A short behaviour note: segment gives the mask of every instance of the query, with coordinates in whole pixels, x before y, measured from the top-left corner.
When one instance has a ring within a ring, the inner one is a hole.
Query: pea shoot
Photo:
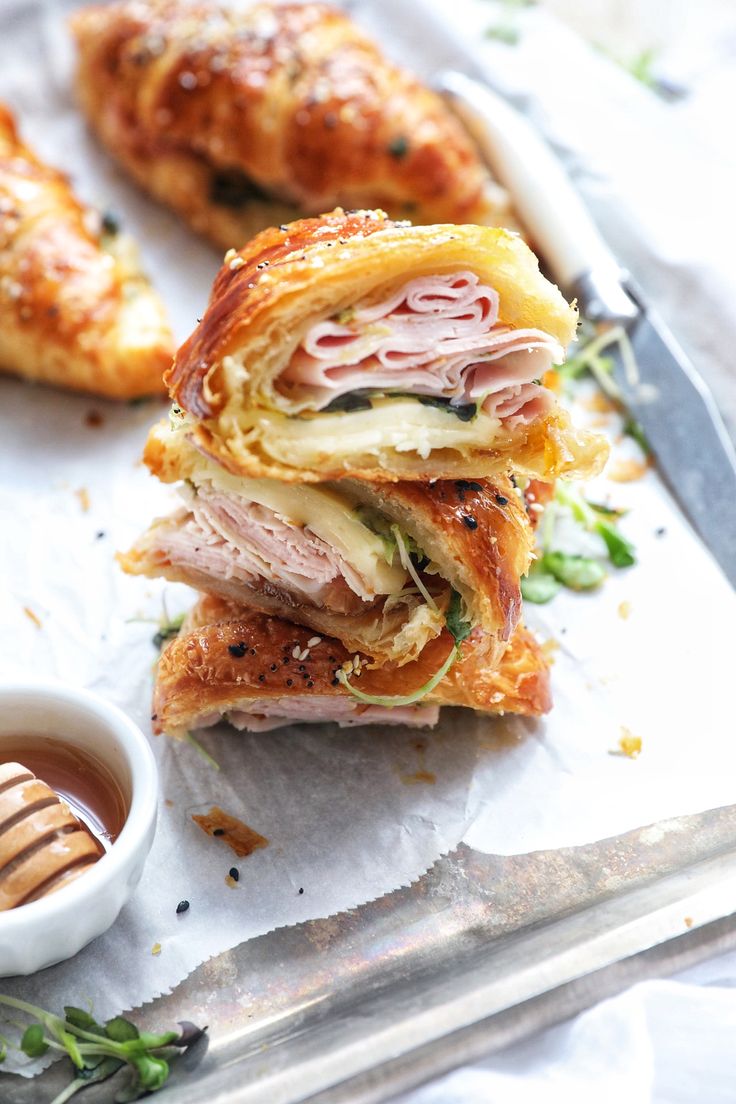
[[[163,1087],[169,1076],[171,1059],[198,1041],[206,1031],[186,1022],[179,1023],[179,1029],[156,1034],[141,1031],[128,1019],[118,1015],[101,1025],[85,1010],[72,1006],[64,1006],[64,1018],[27,1002],[0,994],[0,1004],[30,1016],[34,1021],[25,1028],[19,1047],[30,1058],[42,1057],[50,1051],[66,1054],[72,1063],[74,1078],[50,1104],[62,1104],[91,1083],[105,1081],[124,1067],[128,1067],[129,1081],[114,1097],[116,1104],[125,1104]],[[4,1044],[0,1062],[6,1057]]]
[[[555,517],[559,506],[567,509],[575,521],[588,532],[596,533],[604,542],[609,562],[617,569],[635,565],[635,548],[616,527],[616,522],[623,513],[603,505],[590,502],[568,482],[559,479],[555,489],[555,499],[547,507],[542,531],[540,552],[528,574],[521,581],[522,595],[528,601],[535,604],[545,604],[553,599],[563,586],[576,591],[593,590],[600,586],[606,577],[605,565],[599,558],[568,553],[553,547]]]

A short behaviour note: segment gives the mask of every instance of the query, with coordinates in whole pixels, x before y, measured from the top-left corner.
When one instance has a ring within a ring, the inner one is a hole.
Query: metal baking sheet
[[[462,846],[412,886],[334,918],[275,931],[205,963],[171,994],[145,1007],[140,1019],[151,1027],[185,1018],[210,1025],[208,1041],[181,1060],[158,1099],[183,1104],[348,1104],[373,1104],[556,1022],[645,977],[669,973],[736,944],[736,924],[729,917],[736,909],[736,810],[735,806],[690,817],[679,818],[585,847],[508,857],[487,856]],[[53,1068],[35,1082],[3,1077],[0,1098],[8,1104],[35,1104],[63,1088],[64,1074]],[[87,1089],[88,1102],[110,1101],[110,1085]]]
[[[669,972],[736,944],[736,926],[729,917],[736,909],[736,806],[653,826],[586,847],[511,857],[487,856],[462,846],[413,885],[341,916],[275,931],[206,962],[172,993],[145,1007],[139,1018],[151,1028],[184,1018],[209,1025],[208,1039],[176,1065],[170,1083],[156,1098],[181,1104],[376,1103],[553,1023],[644,977]],[[65,1085],[65,1074],[55,1067],[36,1080],[0,1076],[2,1104],[36,1104],[51,1097]],[[110,1084],[88,1088],[83,1099],[91,1103],[111,1100]],[[0,21],[21,10],[0,1]]]

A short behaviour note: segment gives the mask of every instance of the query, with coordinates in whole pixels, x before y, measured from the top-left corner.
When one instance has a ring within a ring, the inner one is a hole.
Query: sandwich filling
[[[428,640],[443,632],[451,585],[405,531],[377,510],[362,504],[347,491],[328,485],[289,484],[267,479],[239,479],[204,460],[195,480],[190,478],[180,488],[186,507],[156,522],[144,539],[144,573],[167,574],[232,600],[252,601],[254,593],[263,597],[263,609],[300,609],[308,624],[316,624],[322,632],[325,614],[348,616],[347,630],[368,649],[403,662],[416,657]]]
[[[561,362],[565,354],[556,339],[535,328],[515,329],[499,321],[499,294],[470,271],[415,277],[381,302],[356,306],[311,326],[277,381],[278,392],[288,400],[290,412],[352,410],[370,406],[371,396],[411,396],[426,404],[442,406],[465,422],[481,412],[513,429],[545,415],[554,406],[554,395],[538,382],[551,365]]]
[[[193,727],[204,728],[225,721],[240,731],[265,732],[290,724],[335,722],[341,727],[353,727],[365,724],[399,724],[414,727],[430,727],[437,724],[439,717],[439,705],[421,705],[398,707],[365,705],[346,696],[314,695],[293,695],[289,697],[256,699],[243,704],[242,708],[206,714],[193,722]]]

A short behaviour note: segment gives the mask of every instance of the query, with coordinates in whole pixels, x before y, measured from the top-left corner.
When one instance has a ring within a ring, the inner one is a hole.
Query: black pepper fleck
[[[655,531],[655,535],[660,538],[664,536],[666,533],[666,528],[664,527],[658,527]]]
[[[287,687],[291,687],[293,684],[293,680],[290,678],[286,680],[286,683]]]
[[[98,540],[103,539],[106,535],[105,531],[101,530],[96,533],[96,539]]]
[[[478,524],[476,519],[471,515],[463,515],[462,518],[463,523],[468,529],[472,531],[476,529]]]
[[[213,829],[213,836],[223,836],[225,833],[225,829],[220,827]]]
[[[244,644],[240,643],[227,646],[229,654],[236,658],[243,658],[245,655],[247,650]]]
[[[274,663],[270,665],[270,670],[272,671],[276,671],[277,669],[277,664]]]
[[[311,680],[309,680],[308,682],[307,680],[306,687],[309,688],[313,688],[314,684],[315,683]]]
[[[265,674],[262,673],[258,675],[258,681],[261,682],[265,682]]]
[[[251,657],[256,655],[256,650],[253,648],[249,649]]]
[[[189,910],[190,905],[189,901],[185,899],[179,902],[176,907],[176,914],[182,914]]]
[[[304,893],[304,890],[301,886],[298,891],[298,894],[301,895]]]
[[[151,720],[154,721],[158,719],[158,715],[157,713],[153,713],[151,716]]]
[[[499,494],[495,494],[495,500],[499,506],[503,506],[507,505],[509,500],[505,497]]]
[[[239,871],[237,867],[232,867],[229,871],[229,875],[236,883],[239,879]]]
[[[339,679],[335,678],[334,678],[331,683],[332,687],[336,687],[340,685],[340,683]]]

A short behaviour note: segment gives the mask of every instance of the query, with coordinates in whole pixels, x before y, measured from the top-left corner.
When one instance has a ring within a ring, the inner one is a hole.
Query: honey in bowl
[[[115,841],[125,822],[127,811],[122,790],[108,768],[94,756],[59,740],[37,736],[23,736],[0,739],[0,912],[30,902],[57,890],[89,869]]]

